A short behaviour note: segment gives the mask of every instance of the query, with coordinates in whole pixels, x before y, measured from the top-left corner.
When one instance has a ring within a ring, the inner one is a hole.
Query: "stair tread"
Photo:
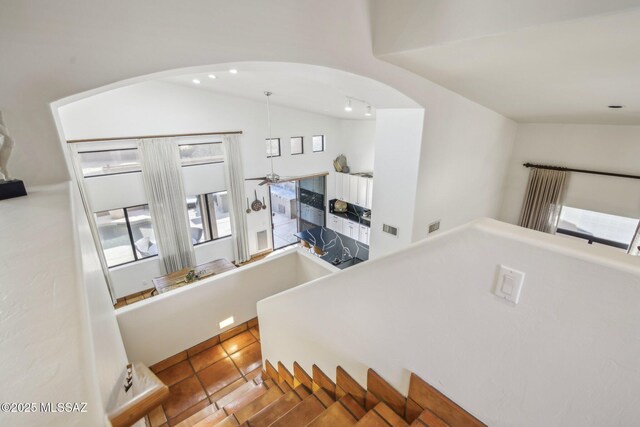
[[[393,427],[408,427],[409,424],[401,417],[391,408],[383,402],[379,402],[373,409],[385,422]]]
[[[285,393],[249,418],[248,423],[253,427],[265,427],[270,425],[279,418],[285,414],[298,404],[302,400],[294,390]]]
[[[431,411],[429,409],[425,409],[415,421],[411,425],[411,427],[422,427],[426,426],[431,427],[449,427],[449,425]]]
[[[207,424],[197,425],[197,427],[208,427],[212,426],[219,427],[235,427],[239,425],[239,424],[236,419],[233,415],[229,415],[221,421],[216,424]]]
[[[200,419],[193,424],[186,424],[195,427],[208,427],[212,426],[217,425],[227,417],[226,413],[221,409]],[[226,426],[231,426],[236,424],[226,424]],[[182,424],[178,424],[179,427],[182,427]]]
[[[176,427],[192,427],[196,426],[199,422],[205,419],[209,419],[210,424],[221,420],[226,417],[226,413],[222,410],[218,409],[215,404],[212,404],[199,411],[177,424]]]
[[[318,389],[314,394],[323,405],[326,408],[332,405],[335,401],[325,390],[321,389]]]
[[[317,427],[333,427],[352,426],[356,424],[356,418],[345,408],[343,404],[339,402],[335,402],[324,411],[310,423],[306,426]]]
[[[261,386],[251,389],[243,395],[239,396],[234,400],[230,402],[222,407],[229,416],[233,414],[244,407],[248,404],[264,395],[269,392],[269,389],[261,385]]]
[[[271,403],[280,397],[284,393],[277,387],[272,387],[265,393],[247,403],[238,409],[237,407],[234,414],[238,422],[242,424],[254,415]]]
[[[321,402],[315,395],[309,395],[281,417],[271,424],[270,427],[279,427],[304,426],[313,420],[325,410],[325,406]]]
[[[373,410],[369,410],[356,424],[356,426],[369,427],[390,427],[381,416]]]
[[[348,394],[339,399],[339,402],[344,405],[347,410],[358,420],[364,416],[366,412],[351,395]]]
[[[250,392],[254,389],[259,389],[261,386],[266,392],[266,387],[261,384],[263,383],[258,383],[250,381],[241,386],[215,401],[218,408],[222,408],[227,405],[236,400],[242,396]]]

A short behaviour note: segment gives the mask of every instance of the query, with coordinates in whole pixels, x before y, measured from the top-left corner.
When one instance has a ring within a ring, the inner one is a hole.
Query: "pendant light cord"
[[[270,110],[270,103],[269,99],[272,93],[273,92],[265,91],[264,93],[267,98],[267,113],[268,125],[269,145],[269,149],[271,168],[271,175],[270,179],[273,179],[275,176],[274,172],[273,159],[273,152],[271,127]]]

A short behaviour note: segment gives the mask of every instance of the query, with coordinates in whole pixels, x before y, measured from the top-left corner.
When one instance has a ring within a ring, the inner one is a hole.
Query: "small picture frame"
[[[325,139],[324,135],[316,135],[312,136],[312,148],[313,152],[323,152],[325,149]]]
[[[291,150],[291,155],[299,155],[304,153],[303,139],[302,135],[298,137],[292,137],[290,138]]]
[[[267,158],[272,157],[277,157],[281,156],[280,138],[272,138],[271,140],[267,139],[266,140],[266,150]]]

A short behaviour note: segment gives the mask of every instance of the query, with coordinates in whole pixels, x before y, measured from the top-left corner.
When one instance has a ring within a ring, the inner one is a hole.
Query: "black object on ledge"
[[[23,181],[15,179],[14,180],[4,181],[0,181],[0,200],[9,199],[28,195]]]

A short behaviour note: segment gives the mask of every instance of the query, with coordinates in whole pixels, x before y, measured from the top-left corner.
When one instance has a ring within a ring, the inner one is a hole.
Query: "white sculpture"
[[[0,181],[11,181],[7,168],[8,161],[12,151],[14,145],[14,141],[9,135],[8,131],[5,125],[3,119],[1,111],[0,114]]]

